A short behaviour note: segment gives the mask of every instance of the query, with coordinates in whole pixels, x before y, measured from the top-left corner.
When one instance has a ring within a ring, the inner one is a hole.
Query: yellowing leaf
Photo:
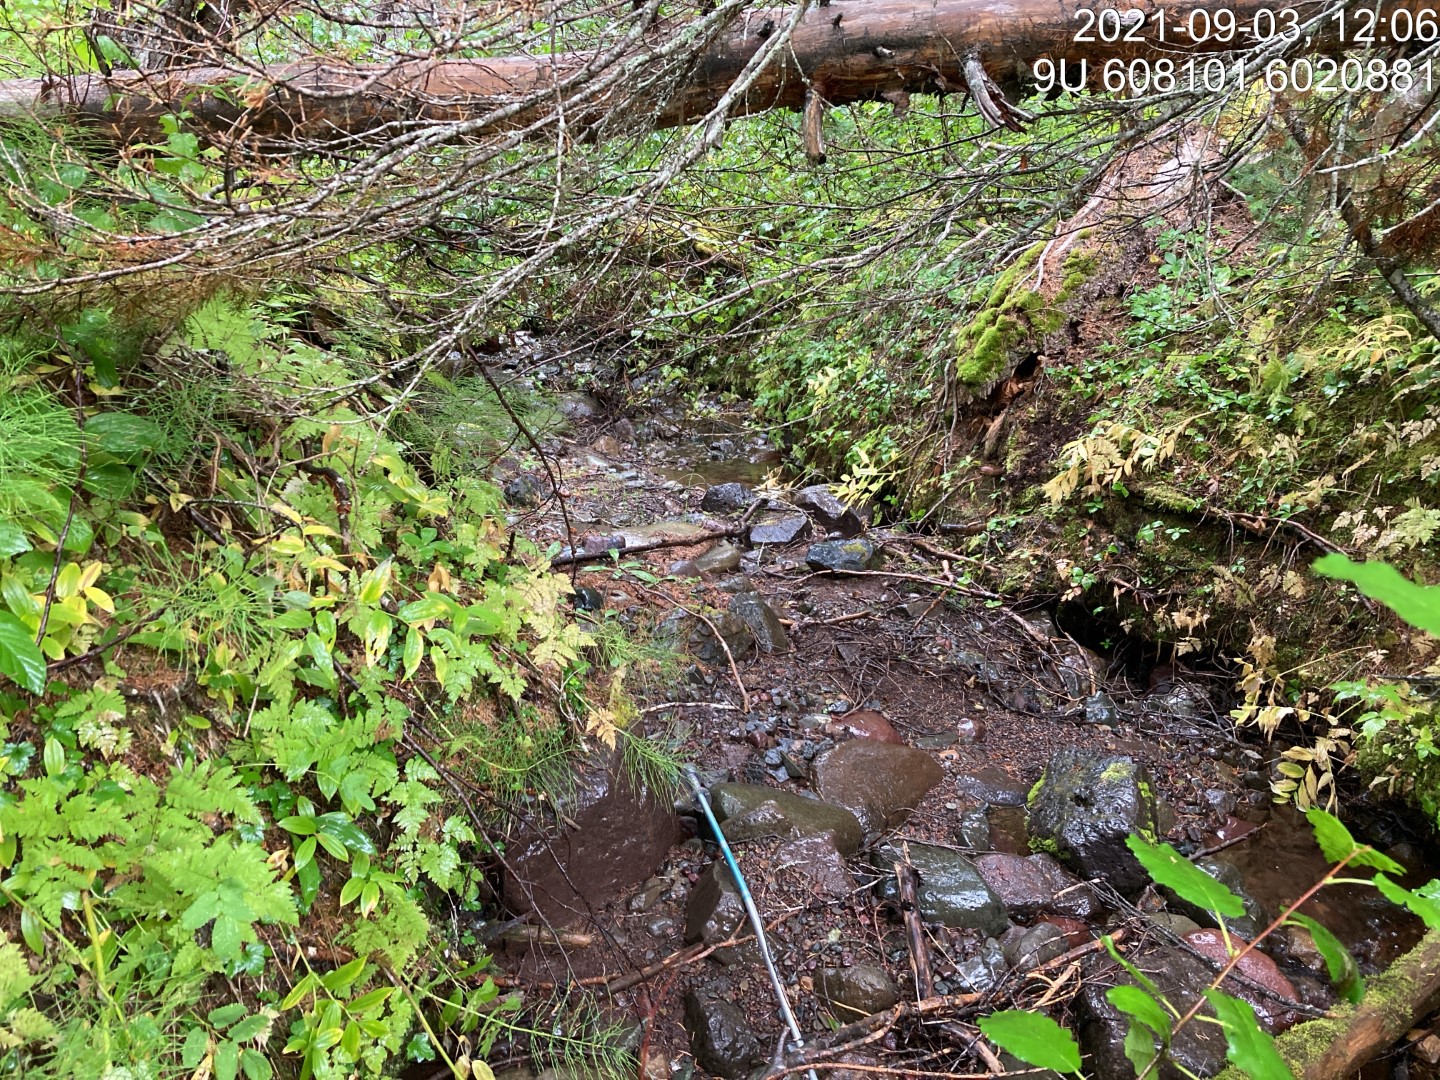
[[[271,541],[269,547],[275,554],[283,556],[294,556],[305,550],[305,544],[303,538],[292,533],[287,532]]]
[[[97,607],[113,615],[115,609],[113,600],[110,595],[100,588],[91,586],[84,589],[84,596]]]

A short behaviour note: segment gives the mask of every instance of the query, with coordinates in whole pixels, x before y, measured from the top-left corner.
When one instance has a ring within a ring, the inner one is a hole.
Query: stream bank
[[[1093,1077],[1132,1076],[1122,1050],[1127,1026],[1102,995],[1121,975],[1093,943],[1108,932],[1185,1007],[1225,956],[1207,917],[1150,888],[1117,843],[1134,830],[1168,841],[1246,898],[1247,915],[1230,929],[1247,939],[1322,876],[1327,867],[1302,816],[1271,801],[1278,749],[1238,735],[1231,717],[1233,676],[1115,636],[1103,623],[1085,633],[1073,608],[1054,613],[959,581],[965,556],[938,538],[888,528],[822,485],[791,486],[774,447],[739,414],[693,423],[621,415],[573,391],[559,399],[571,428],[545,444],[546,469],[517,455],[499,466],[517,526],[574,571],[578,607],[634,637],[679,649],[667,681],[643,690],[636,724],[656,738],[679,736],[681,752],[696,763],[768,928],[777,966],[807,1040],[922,997],[949,996],[956,1004],[932,1022],[901,1016],[834,1058],[856,1078],[880,1071],[977,1073],[988,1066],[973,1020],[1002,1007],[1044,1007],[1079,1034]],[[545,836],[517,836],[507,849],[506,903],[535,928],[497,950],[509,985],[545,994],[564,986],[584,988],[651,1078],[774,1073],[780,1022],[735,890],[692,800],[658,798],[599,754]],[[1251,1001],[1272,1031],[1320,1013],[1335,1001],[1309,934],[1285,928],[1225,988]],[[1419,922],[1359,886],[1328,888],[1302,909],[1332,929],[1369,974],[1380,970],[1420,939]],[[1350,821],[1357,835],[1417,870],[1436,864],[1426,833],[1405,816],[1363,805]],[[1224,1067],[1224,1039],[1200,1026],[1176,1047],[1176,1058],[1202,1076]],[[917,871],[924,944],[906,931],[896,866]],[[491,1059],[514,1080],[545,1067],[524,1043],[497,1046]],[[1417,1038],[1411,1076],[1433,1075]]]

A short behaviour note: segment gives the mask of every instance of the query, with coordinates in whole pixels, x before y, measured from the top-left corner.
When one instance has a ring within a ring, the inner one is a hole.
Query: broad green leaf
[[[280,1011],[284,1012],[294,1007],[309,994],[314,992],[320,985],[319,977],[312,972],[307,974],[296,984],[281,1002]]]
[[[450,617],[460,610],[460,606],[454,601],[437,593],[431,592],[419,599],[401,606],[396,613],[400,619],[408,624],[414,624],[425,621]]]
[[[362,957],[357,957],[344,965],[329,972],[321,977],[321,984],[333,994],[339,995],[344,993],[368,971],[368,961]]]
[[[347,1010],[353,1015],[358,1016],[382,1004],[394,993],[395,987],[381,987],[370,991],[350,1001],[347,1006]]]
[[[211,1010],[207,1015],[207,1021],[214,1027],[223,1029],[245,1016],[248,1010],[246,1005],[242,1003],[233,1003]]]
[[[1196,867],[1168,844],[1154,845],[1135,834],[1127,838],[1127,845],[1156,883],[1169,888],[1180,898],[1223,916],[1237,918],[1244,915],[1243,902],[1226,886]]]
[[[181,1063],[186,1069],[193,1069],[197,1067],[204,1056],[209,1044],[209,1036],[204,1028],[198,1026],[190,1029],[182,1048]]]
[[[361,604],[377,604],[384,595],[389,584],[393,562],[387,558],[362,576],[360,580],[357,597]]]
[[[1205,996],[1214,1009],[1223,1027],[1227,1041],[1227,1058],[1251,1080],[1294,1080],[1292,1072],[1276,1050],[1273,1038],[1261,1028],[1252,1007],[1247,1003],[1215,990],[1205,990]]]
[[[423,657],[424,640],[422,634],[412,625],[407,629],[403,653],[403,673],[406,680],[413,676]]]
[[[1421,919],[1430,930],[1440,929],[1440,904],[1413,891],[1405,889],[1392,881],[1383,874],[1377,874],[1373,880],[1376,887],[1385,897],[1393,902],[1404,906]]]
[[[151,420],[133,414],[115,411],[102,413],[89,419],[85,426],[85,433],[95,447],[106,452],[122,458],[140,454],[157,452],[164,449],[166,440],[163,429]]]
[[[1317,949],[1325,960],[1329,976],[1342,996],[1348,1001],[1358,1004],[1364,992],[1364,984],[1352,955],[1331,931],[1316,920],[1303,914],[1295,913],[1290,916],[1289,921],[1299,925],[1309,931]]]
[[[1147,1076],[1160,1051],[1157,1036],[1146,1026],[1132,1017],[1128,1023],[1123,1049],[1126,1057],[1134,1068],[1136,1076]]]
[[[1106,997],[1111,1005],[1142,1023],[1168,1044],[1171,1031],[1171,1018],[1160,1004],[1149,994],[1137,987],[1128,985],[1118,985],[1107,990]]]
[[[0,611],[0,674],[6,675],[22,688],[34,694],[43,694],[46,683],[46,662],[43,654],[35,642],[33,632],[14,615],[6,611]]]
[[[1327,861],[1337,863],[1351,855],[1357,845],[1349,831],[1336,817],[1317,807],[1313,807],[1305,814],[1313,829],[1317,843]]]
[[[318,816],[314,819],[320,836],[332,838],[341,842],[347,849],[370,855],[376,854],[377,849],[368,835],[351,821],[347,815],[337,812],[329,812]]]
[[[228,1034],[231,1039],[241,1043],[254,1039],[259,1035],[269,1026],[270,1018],[262,1013],[256,1013],[236,1024]]]
[[[29,551],[32,547],[23,530],[16,524],[6,521],[0,521],[0,558],[8,557]]]
[[[1317,843],[1327,860],[1335,864],[1350,856],[1349,865],[1370,867],[1388,873],[1404,875],[1406,869],[1393,859],[1371,848],[1359,845],[1341,822],[1332,815],[1317,807],[1312,807],[1306,815],[1315,832]]]
[[[466,610],[468,617],[467,630],[471,635],[486,636],[492,636],[501,632],[506,624],[503,613],[490,606],[483,604],[470,605]]]
[[[43,955],[45,948],[45,943],[42,925],[39,918],[31,908],[27,906],[20,909],[20,928],[22,938],[32,951],[38,955]]]
[[[272,1080],[274,1073],[273,1068],[265,1054],[255,1049],[246,1047],[241,1052],[241,1065],[247,1080]]]
[[[46,737],[43,753],[43,762],[47,776],[52,777],[59,776],[66,768],[66,758],[64,746],[59,740],[53,737]]]
[[[1021,1010],[1009,1010],[995,1013],[979,1020],[978,1025],[983,1034],[1001,1048],[1030,1065],[1062,1072],[1078,1072],[1081,1066],[1080,1049],[1070,1032],[1043,1014]]]
[[[1440,636],[1440,587],[1416,585],[1388,564],[1381,562],[1357,563],[1340,554],[1329,554],[1312,563],[1312,570],[1324,576],[1350,581],[1366,596],[1383,603],[1408,623],[1433,635]]]
[[[238,1073],[238,1054],[239,1048],[235,1042],[227,1040],[218,1045],[214,1055],[213,1062],[215,1080],[235,1080]]]
[[[318,828],[316,818],[312,816],[293,815],[280,820],[277,824],[282,828],[295,835],[308,836],[315,834]]]

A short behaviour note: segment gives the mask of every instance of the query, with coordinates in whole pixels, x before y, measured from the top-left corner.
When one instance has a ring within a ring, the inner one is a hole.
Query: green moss
[[[1045,774],[1042,773],[1041,777],[1034,784],[1027,794],[1026,801],[1027,807],[1031,806],[1036,798],[1045,781]]]
[[[1134,766],[1132,762],[1124,761],[1115,761],[1106,767],[1100,777],[1100,781],[1112,783],[1132,777],[1134,773]]]
[[[1020,284],[1031,277],[1043,246],[1035,245],[998,278],[988,293],[984,306],[969,322],[957,330],[956,342],[959,359],[955,375],[962,384],[977,388],[991,385],[1004,376],[1014,353],[1024,343],[1034,341],[1060,328],[1065,319],[1061,306],[1095,271],[1099,261],[1094,252],[1072,252],[1064,262],[1061,287],[1052,299]]]
[[[1029,849],[1035,853],[1043,853],[1058,857],[1059,851],[1057,842],[1052,838],[1031,837],[1028,841]]]

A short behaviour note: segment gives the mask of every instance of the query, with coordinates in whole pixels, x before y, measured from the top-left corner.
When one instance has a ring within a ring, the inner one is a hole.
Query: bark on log
[[[1419,944],[1384,973],[1370,981],[1360,1004],[1341,1008],[1329,1017],[1300,1024],[1278,1037],[1276,1045],[1299,1080],[1341,1080],[1355,1075],[1358,1069],[1396,1043],[1420,1019],[1440,1004],[1440,930],[1428,932]],[[1243,1080],[1245,1074],[1232,1067],[1219,1075],[1218,1080]]]
[[[553,105],[555,88],[594,60],[588,53],[567,55],[425,60],[379,69],[320,59],[250,72],[215,66],[0,81],[0,117],[26,115],[87,119],[99,123],[121,140],[155,136],[159,117],[189,109],[195,126],[236,137],[323,142],[363,133],[389,123],[482,121],[470,136],[525,127],[544,119]],[[1021,75],[1030,62],[1042,57],[1090,64],[1092,75],[1107,58],[1163,54],[1178,59],[1191,52],[1249,48],[1257,13],[1276,10],[1271,0],[1196,0],[1184,9],[1231,10],[1244,32],[1227,44],[1215,39],[1187,47],[1171,11],[1164,45],[1155,18],[1117,41],[1075,40],[1087,24],[1068,0],[867,0],[816,7],[804,14],[782,59],[765,72],[733,110],[737,116],[777,108],[801,108],[812,85],[832,106],[907,92],[950,92],[965,87],[965,54],[977,51],[992,77]],[[648,103],[658,128],[694,122],[713,108],[776,26],[785,25],[795,8],[763,8],[750,11],[701,52],[685,83]],[[602,123],[619,98],[612,95],[577,103],[565,120],[571,133]],[[652,55],[645,44],[618,61],[641,74]],[[1323,0],[1297,0],[1292,6],[1303,21],[1327,9]],[[1096,0],[1094,8],[1139,6],[1154,13],[1150,0]],[[1417,7],[1426,0],[1396,0],[1384,8]],[[1338,47],[1321,32],[1313,42],[1314,49]],[[670,37],[662,26],[654,31],[656,41]]]

